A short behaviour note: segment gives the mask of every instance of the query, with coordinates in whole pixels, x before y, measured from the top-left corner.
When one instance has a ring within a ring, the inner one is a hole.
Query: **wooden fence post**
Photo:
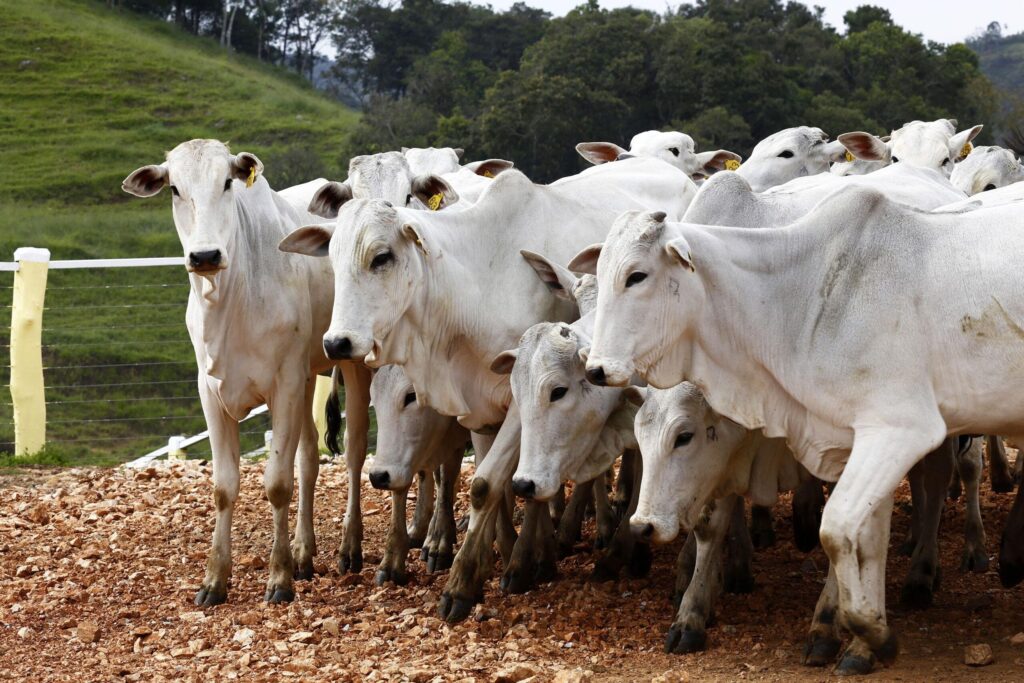
[[[15,426],[15,454],[21,456],[30,455],[41,451],[45,445],[46,423],[46,412],[41,339],[43,310],[50,254],[48,249],[18,248],[13,255],[19,266],[14,277],[10,350],[10,388]]]

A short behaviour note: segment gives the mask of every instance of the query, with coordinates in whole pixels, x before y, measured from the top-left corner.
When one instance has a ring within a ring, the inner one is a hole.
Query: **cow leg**
[[[965,540],[960,569],[983,573],[989,569],[989,560],[986,550],[986,538],[980,511],[980,483],[982,472],[982,445],[980,439],[973,439],[969,448],[957,453],[957,468],[966,490],[965,528],[964,532]]]
[[[918,469],[924,485],[924,500],[921,512],[922,522],[917,546],[912,556],[910,569],[901,591],[900,604],[905,607],[921,609],[932,605],[934,591],[938,588],[939,576],[938,532],[947,491],[954,465],[957,438],[953,437],[944,440],[940,446],[915,465],[913,469]]]
[[[925,488],[922,468],[915,466],[908,475],[909,484],[911,495],[911,522],[907,536],[897,551],[900,555],[912,556],[922,537],[923,513],[925,502]]]
[[[442,447],[449,452],[448,458],[438,470],[440,478],[436,485],[438,499],[435,505],[434,518],[430,535],[424,547],[427,554],[427,571],[433,573],[452,567],[457,536],[454,508],[455,496],[459,479],[464,451],[464,436],[460,435],[462,442],[456,447],[452,447],[448,444]]]
[[[513,401],[503,424],[485,457],[479,462],[476,473],[470,487],[470,519],[466,537],[456,556],[446,585],[439,602],[439,615],[451,624],[469,617],[473,605],[483,599],[483,585],[493,570],[492,548],[496,535],[502,531],[495,528],[495,523],[505,505],[505,492],[518,462],[521,427],[517,408]],[[487,444],[474,433],[473,440],[479,458],[481,453],[480,447]]]
[[[500,581],[500,586],[503,591],[514,594],[520,594],[525,592],[533,586],[536,569],[534,562],[535,558],[535,544],[539,535],[538,530],[540,523],[540,517],[547,516],[550,523],[550,518],[547,514],[546,503],[542,503],[532,500],[526,500],[524,518],[510,560],[506,566]]]
[[[345,388],[345,404],[346,426],[344,437],[346,466],[348,475],[347,505],[343,523],[343,535],[337,558],[339,573],[359,573],[362,569],[362,551],[361,546],[363,531],[361,512],[361,472],[366,457],[369,423],[369,388],[372,375],[367,367],[355,363],[343,363],[341,367]]]
[[[913,465],[941,443],[946,428],[937,414],[932,421],[915,414],[907,417],[902,423],[918,425],[917,429],[888,427],[864,428],[855,431],[853,447],[844,470],[825,507],[820,534],[822,545],[834,567],[839,588],[839,625],[865,641],[870,658],[856,649],[848,649],[839,665],[839,673],[849,674],[870,672],[876,659],[884,664],[893,663],[898,652],[898,643],[886,620],[885,603],[885,568],[894,491]],[[921,428],[934,427],[929,432]]]
[[[696,539],[696,562],[692,578],[683,596],[675,619],[666,636],[665,651],[669,653],[683,654],[704,650],[706,643],[706,625],[712,617],[715,602],[722,589],[722,558],[726,537],[733,515],[733,508],[738,502],[738,496],[731,495],[714,502],[710,517],[705,517],[693,528]]]
[[[299,498],[295,537],[291,549],[295,565],[294,579],[299,580],[308,580],[313,578],[314,572],[313,559],[317,552],[314,527],[314,492],[319,470],[319,453],[317,429],[312,414],[313,395],[315,388],[316,375],[312,375],[306,386],[306,401],[302,414],[303,418],[297,451],[299,478]]]
[[[1006,520],[1000,544],[999,561],[999,574],[1002,585],[1007,588],[1015,586],[1024,580],[1024,484],[1018,488],[1014,503]],[[1018,452],[1018,462],[1022,460],[1022,454]]]
[[[559,522],[558,533],[559,555],[566,557],[572,554],[574,545],[581,537],[584,518],[588,501],[592,499],[595,479],[587,482],[574,484],[571,495]]]
[[[692,529],[688,534],[683,546],[677,558],[676,569],[676,580],[673,597],[673,608],[677,609],[690,583],[695,570],[697,546],[697,538]]]
[[[803,662],[806,666],[821,667],[831,664],[835,659],[841,647],[841,643],[836,625],[836,616],[839,605],[838,584],[834,568],[830,565],[826,582],[817,602],[807,642],[804,651]]]
[[[799,485],[794,493],[792,501],[792,516],[794,531],[794,543],[801,552],[810,553],[819,543],[819,531],[825,499],[822,481],[816,478],[810,477]]]
[[[430,523],[434,513],[436,492],[433,472],[418,472],[417,477],[418,482],[416,502],[412,526],[407,530],[410,548],[421,548],[429,532]]]
[[[1015,481],[1014,474],[1011,470],[1001,436],[993,435],[984,436],[989,461],[990,473],[990,483],[993,491],[1001,493],[1007,493],[1014,491]]]
[[[642,474],[642,463],[635,451],[629,450],[623,454],[623,463],[620,469],[620,477],[627,476],[633,481],[629,488],[631,497],[614,534],[607,553],[596,562],[590,578],[596,581],[615,580],[623,566],[627,566],[630,575],[634,577],[643,577],[650,571],[652,556],[650,544],[635,539],[630,529],[629,521],[638,504],[640,485]]]
[[[406,512],[408,488],[391,490],[392,502],[392,508],[390,524],[384,555],[375,575],[375,583],[379,586],[389,581],[393,582],[397,585],[405,585],[408,581],[408,576],[406,570],[406,559],[409,547],[409,537],[406,525]]]
[[[597,537],[595,541],[595,548],[600,550],[608,547],[617,526],[615,511],[609,500],[607,482],[608,473],[603,473],[596,479],[593,487]]]
[[[639,487],[639,482],[635,480],[636,472],[634,461],[639,459],[639,452],[632,450],[628,450],[622,453],[619,475],[615,481],[615,485],[612,503],[616,518],[620,520],[624,517],[628,517],[628,509],[633,498],[633,489]]]
[[[231,571],[231,534],[233,513],[239,490],[239,457],[240,451],[238,423],[224,412],[216,398],[210,395],[205,387],[205,378],[199,378],[199,392],[209,434],[213,460],[212,469],[215,509],[215,525],[204,579],[194,598],[195,605],[206,607],[226,602],[228,585]]]
[[[746,524],[745,513],[745,501],[740,496],[732,506],[732,517],[727,536],[727,551],[728,561],[724,563],[724,589],[730,593],[743,594],[752,592],[754,587],[754,580],[752,570],[753,551],[754,545]]]
[[[752,505],[751,512],[750,535],[752,541],[753,547],[760,550],[768,548],[774,545],[776,541],[776,535],[773,526],[772,513],[771,508],[757,505]]]
[[[557,527],[560,523],[562,517],[565,511],[566,505],[565,486],[563,483],[554,497],[550,500],[548,505],[553,524]]]

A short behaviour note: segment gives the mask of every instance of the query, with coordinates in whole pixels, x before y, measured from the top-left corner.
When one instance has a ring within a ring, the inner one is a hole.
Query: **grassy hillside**
[[[968,42],[970,46],[979,56],[982,70],[998,88],[1019,98],[1024,99],[1024,32],[999,38],[985,38]]]
[[[102,3],[70,0],[4,0],[0,20],[0,260],[7,260],[17,246],[48,247],[54,259],[175,255],[181,252],[171,219],[168,192],[144,201],[122,193],[119,182],[136,167],[161,161],[165,151],[187,138],[214,137],[261,156],[271,185],[283,186],[320,175],[341,176],[339,148],[357,114],[318,94],[297,77],[251,59],[228,54],[212,42],[184,34],[171,25],[108,9]],[[51,453],[71,463],[124,460],[163,444],[171,433],[193,433],[204,428],[195,389],[195,363],[184,327],[184,306],[188,289],[183,267],[92,271],[51,271],[44,318],[44,358]],[[0,453],[10,450],[13,433],[8,394],[0,394]],[[243,449],[261,444],[266,420],[247,425]],[[0,307],[8,308],[11,282],[9,273],[0,279]],[[7,319],[0,320],[0,342],[6,350]],[[7,368],[1,368],[0,383],[7,385]]]

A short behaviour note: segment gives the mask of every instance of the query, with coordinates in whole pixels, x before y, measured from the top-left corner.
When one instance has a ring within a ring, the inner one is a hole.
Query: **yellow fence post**
[[[20,248],[14,252],[14,259],[20,265],[14,276],[11,328],[10,357],[10,388],[15,426],[15,454],[21,456],[37,453],[45,447],[46,413],[41,340],[43,310],[50,253],[48,249]]]
[[[327,429],[325,413],[326,404],[332,388],[332,380],[330,376],[317,375],[312,408],[313,417],[318,433],[318,447],[321,452],[325,452],[328,450],[326,445],[325,438]]]

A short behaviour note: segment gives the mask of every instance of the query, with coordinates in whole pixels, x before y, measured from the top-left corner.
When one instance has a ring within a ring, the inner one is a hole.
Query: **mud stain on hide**
[[[994,339],[1005,336],[1007,332],[1019,340],[1024,341],[1024,327],[1012,318],[1010,314],[997,298],[992,296],[993,303],[983,310],[980,316],[976,317],[966,314],[960,320],[961,329],[964,334],[971,335],[977,338]]]

